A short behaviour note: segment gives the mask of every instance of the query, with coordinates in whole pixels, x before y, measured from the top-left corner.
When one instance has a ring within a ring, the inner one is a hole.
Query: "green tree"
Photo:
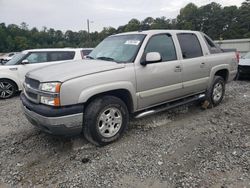
[[[199,21],[199,13],[198,8],[195,4],[191,3],[190,3],[185,6],[185,7],[180,10],[180,14],[177,17],[177,26],[179,29],[196,30],[200,29],[198,25]]]
[[[203,6],[199,7],[192,3],[188,4],[180,10],[180,14],[175,19],[167,19],[165,16],[156,18],[147,17],[141,21],[137,19],[133,18],[125,25],[119,26],[118,28],[108,27],[104,27],[102,31],[98,32],[93,32],[89,34],[85,31],[82,30],[77,32],[70,30],[63,32],[60,30],[56,30],[52,28],[47,28],[45,25],[40,31],[36,28],[29,29],[27,23],[23,22],[19,25],[13,24],[5,25],[5,23],[0,23],[0,52],[15,51],[19,51],[31,48],[66,47],[94,47],[107,36],[117,33],[142,30],[155,29],[180,29],[199,30],[204,32],[214,39],[218,39],[223,38],[223,39],[244,38],[250,37],[250,0],[245,0],[239,8],[235,6],[231,6],[223,7],[219,4],[213,2]]]
[[[211,38],[215,39],[219,39],[223,32],[224,25],[223,20],[222,13],[222,9],[220,4],[213,2],[211,3],[206,5],[199,8],[198,13],[199,17],[198,24],[198,28],[200,29],[196,29],[202,31],[208,34]]]
[[[166,19],[166,17],[159,17],[161,18],[156,18],[151,25],[151,29],[171,29],[171,21],[170,19]]]
[[[28,24],[24,22],[23,22],[20,24],[20,28],[23,30],[28,30]]]
[[[154,18],[150,17],[145,18],[142,22],[142,29],[144,30],[148,30],[152,27],[151,26],[154,22]]]
[[[223,7],[225,8],[222,10],[222,17],[223,26],[222,31],[221,38],[240,38],[241,36],[241,31],[238,23],[239,17],[239,9],[236,7],[238,6],[231,6],[227,7]]]
[[[136,19],[131,19],[128,23],[125,28],[125,32],[133,31],[137,31],[140,30],[140,25],[141,27],[140,21]]]
[[[14,40],[15,42],[15,44],[16,50],[20,51],[24,49],[27,49],[28,47],[28,41],[26,37],[18,36],[16,36]]]
[[[243,37],[250,37],[250,0],[246,0],[246,1],[242,3],[242,5],[239,10],[239,16],[240,14],[239,23],[242,30],[242,33]]]

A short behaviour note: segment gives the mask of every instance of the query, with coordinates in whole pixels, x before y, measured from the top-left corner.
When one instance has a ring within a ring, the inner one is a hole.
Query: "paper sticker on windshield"
[[[125,43],[125,44],[130,45],[139,45],[140,43],[140,41],[136,40],[127,40]]]

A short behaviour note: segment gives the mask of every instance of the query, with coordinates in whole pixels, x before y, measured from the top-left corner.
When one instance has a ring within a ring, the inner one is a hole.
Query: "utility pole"
[[[92,46],[91,45],[90,31],[89,20],[88,18],[87,20],[87,26],[88,34],[89,46],[88,47]]]
[[[90,34],[89,21],[89,19],[87,19],[87,24],[88,34]]]

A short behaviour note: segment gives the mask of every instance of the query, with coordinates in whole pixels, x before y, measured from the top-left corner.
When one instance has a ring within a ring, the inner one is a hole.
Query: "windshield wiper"
[[[86,58],[93,59],[95,59],[91,56],[87,55]]]
[[[100,57],[95,58],[98,59],[108,61],[115,61],[113,58],[109,57],[102,56]]]

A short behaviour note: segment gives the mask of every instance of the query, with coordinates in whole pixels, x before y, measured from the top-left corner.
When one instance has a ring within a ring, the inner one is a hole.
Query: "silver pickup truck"
[[[138,118],[194,101],[206,101],[209,106],[216,106],[222,101],[225,90],[225,83],[232,81],[237,72],[238,60],[235,52],[223,53],[221,49],[215,45],[211,39],[203,33],[194,31],[172,30],[153,30],[126,33],[110,36],[100,43],[88,56],[88,60],[84,60],[54,65],[30,72],[25,76],[24,91],[21,96],[24,112],[30,122],[43,131],[53,134],[68,134],[83,133],[86,139],[97,145],[105,145],[119,138],[124,132],[131,116]]]

